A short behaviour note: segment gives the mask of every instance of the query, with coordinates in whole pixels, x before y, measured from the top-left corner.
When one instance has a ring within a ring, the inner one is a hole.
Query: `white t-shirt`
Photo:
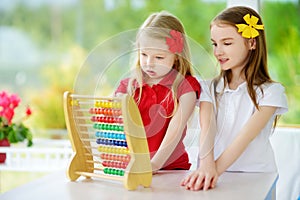
[[[202,91],[200,101],[204,101],[213,102],[215,110],[217,122],[217,128],[218,132],[215,139],[214,154],[216,159],[223,153],[227,146],[231,144],[247,121],[252,116],[256,109],[248,93],[246,82],[242,83],[237,89],[232,90],[227,87],[223,91],[223,80],[219,82],[216,88],[217,93],[224,93],[222,94],[218,104],[218,109],[216,112],[216,103],[213,93],[213,89],[210,84],[210,82],[201,82]],[[273,116],[258,136],[252,141],[241,155],[227,170],[228,171],[266,172],[270,172],[277,171],[273,151],[269,139],[272,132],[272,127],[275,116],[285,113],[288,109],[287,100],[284,87],[279,83],[267,83],[263,85],[262,84],[263,94],[259,88],[256,89],[258,106],[270,106],[277,107],[277,109]]]

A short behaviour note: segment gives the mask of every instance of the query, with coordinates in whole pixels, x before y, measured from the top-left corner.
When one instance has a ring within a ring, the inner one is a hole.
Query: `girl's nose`
[[[154,66],[154,62],[152,58],[149,56],[147,59],[147,64],[146,62],[147,66],[153,67]]]
[[[218,56],[223,54],[223,49],[220,47],[216,46],[214,49],[214,53],[217,57]]]

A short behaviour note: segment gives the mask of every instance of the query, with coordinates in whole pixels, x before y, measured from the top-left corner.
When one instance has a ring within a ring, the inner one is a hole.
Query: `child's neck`
[[[164,78],[161,78],[155,79],[147,77],[149,78],[145,79],[145,83],[149,85],[150,86],[152,86],[157,84]]]
[[[244,81],[245,83],[246,78],[243,72],[243,68],[245,67],[237,67],[239,68],[232,69],[231,72],[231,79],[228,85],[229,88],[233,90],[237,89],[239,85],[243,83]]]
[[[232,77],[232,79],[229,84],[229,88],[233,90],[237,89],[239,85],[240,85],[245,82],[245,78],[241,76],[237,77]]]

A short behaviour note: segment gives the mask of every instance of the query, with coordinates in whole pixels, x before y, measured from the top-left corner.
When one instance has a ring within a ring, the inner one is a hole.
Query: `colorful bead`
[[[106,174],[115,175],[124,176],[125,173],[124,170],[120,170],[111,168],[104,168],[103,172]]]

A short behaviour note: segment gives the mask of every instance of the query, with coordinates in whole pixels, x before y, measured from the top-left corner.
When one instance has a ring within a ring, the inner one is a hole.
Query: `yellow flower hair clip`
[[[262,30],[264,29],[264,25],[257,25],[257,23],[259,19],[252,15],[250,18],[250,14],[246,14],[243,18],[248,25],[244,24],[236,24],[236,25],[238,28],[238,32],[242,32],[242,36],[245,38],[254,38],[258,36],[259,34],[260,33],[256,30]]]

